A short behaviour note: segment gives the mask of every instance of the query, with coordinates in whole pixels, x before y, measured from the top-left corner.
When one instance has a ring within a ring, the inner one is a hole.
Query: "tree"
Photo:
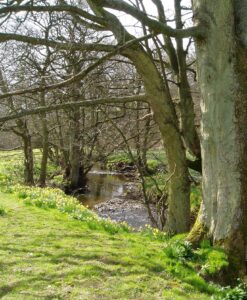
[[[246,124],[247,116],[247,26],[247,1],[206,1],[198,0],[193,3],[195,22],[204,26],[207,31],[205,38],[196,40],[199,77],[202,97],[201,101],[202,117],[201,139],[203,168],[203,201],[200,214],[196,224],[190,235],[192,241],[198,241],[205,234],[211,238],[215,244],[221,245],[228,251],[232,264],[233,272],[244,271],[244,264],[246,252],[247,222],[246,206],[247,202],[247,157],[246,153],[247,141],[247,128]]]
[[[20,118],[15,120],[15,125],[11,125],[11,130],[16,136],[20,137],[23,145],[24,159],[24,183],[28,185],[34,185],[34,163],[33,154],[32,141],[32,137],[27,119],[22,119]],[[8,84],[4,77],[4,75],[1,69],[0,70],[0,87],[3,92],[7,92],[8,90]],[[12,111],[16,111],[18,104],[16,106],[16,104],[12,97],[7,98],[7,107]]]

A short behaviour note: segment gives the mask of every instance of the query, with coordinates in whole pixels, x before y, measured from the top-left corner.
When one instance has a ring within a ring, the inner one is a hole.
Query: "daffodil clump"
[[[143,228],[142,233],[144,236],[148,236],[154,238],[156,240],[163,241],[167,241],[169,239],[169,235],[165,232],[161,231],[157,228],[155,228],[151,226],[148,224],[146,224],[144,230]]]
[[[33,205],[41,208],[50,209],[56,209],[71,216],[73,218],[87,223],[88,227],[91,229],[103,229],[113,234],[120,232],[130,232],[131,228],[124,222],[118,223],[109,219],[105,219],[101,218],[81,204],[76,198],[69,196],[65,195],[63,191],[59,189],[49,188],[29,187],[18,184],[12,187],[12,191],[18,198],[23,200],[26,205]]]

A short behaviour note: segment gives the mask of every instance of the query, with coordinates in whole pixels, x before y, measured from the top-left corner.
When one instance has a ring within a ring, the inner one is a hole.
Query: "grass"
[[[173,299],[211,299],[211,294],[217,292],[217,288],[209,285],[199,276],[193,268],[173,256],[169,257],[164,247],[164,241],[157,239],[147,231],[141,233],[120,231],[113,234],[103,228],[91,229],[88,222],[73,219],[69,214],[64,214],[55,209],[44,209],[34,206],[26,205],[22,199],[17,199],[16,195],[4,194],[0,193],[0,202],[8,211],[7,215],[0,219],[0,295],[1,299]]]
[[[9,155],[9,161],[3,159],[0,152],[0,230],[0,299],[127,299],[165,299],[169,300],[190,299],[226,299],[230,300],[237,299],[232,297],[230,293],[239,295],[244,290],[240,285],[240,290],[223,289],[205,280],[221,270],[227,265],[227,258],[221,249],[212,248],[209,242],[205,241],[200,249],[193,250],[190,244],[185,241],[185,236],[176,236],[171,238],[156,229],[149,227],[140,232],[136,232],[125,224],[119,224],[112,221],[99,218],[96,214],[79,204],[75,198],[67,196],[59,189],[28,187],[17,184],[12,172],[20,162],[20,153]],[[199,193],[194,200],[195,203],[200,196]]]
[[[164,150],[153,150],[147,152],[147,164],[150,171],[157,172],[158,168],[160,167],[164,167],[165,163],[166,163],[166,159],[165,155]],[[126,164],[130,164],[133,162],[132,161],[127,152],[119,150],[110,155],[107,159],[107,165],[106,163],[107,168],[111,170],[116,168],[116,166],[120,163]],[[136,159],[136,151],[132,149],[132,153]]]
[[[4,175],[9,181],[16,183],[23,183],[24,168],[23,161],[24,159],[22,150],[15,150],[13,151],[0,151],[0,181],[3,181],[1,177]],[[49,176],[52,175],[61,169],[49,160],[47,167],[47,174],[48,180],[50,184],[56,184],[61,185],[63,179],[61,175],[54,176],[50,181]],[[34,164],[34,176],[36,183],[38,180],[40,172],[41,153],[42,152],[38,149],[33,150]]]

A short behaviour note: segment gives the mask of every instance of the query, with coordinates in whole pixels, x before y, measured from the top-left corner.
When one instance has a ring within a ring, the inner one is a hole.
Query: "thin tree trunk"
[[[49,134],[45,119],[46,118],[42,119],[42,155],[40,172],[39,181],[39,185],[43,187],[46,185],[47,169],[48,158],[49,152]]]
[[[28,185],[34,185],[33,163],[33,154],[32,145],[31,136],[26,130],[24,135],[23,133],[22,137],[24,150],[24,183]]]
[[[181,130],[185,145],[188,150],[198,158],[200,158],[200,143],[198,135],[196,130],[195,123],[195,118],[194,105],[188,80],[187,74],[186,53],[183,46],[183,38],[176,38],[177,51],[177,55],[179,68],[178,78],[179,88],[178,87],[179,92],[180,106],[179,104],[180,118],[181,118],[180,122]],[[183,29],[183,24],[181,12],[181,0],[175,0],[175,11],[176,29]]]
[[[49,152],[49,133],[48,129],[47,124],[46,114],[45,113],[41,116],[42,136],[42,155],[40,172],[39,181],[39,185],[43,187],[46,185],[47,169],[48,158]],[[42,91],[41,93],[40,102],[42,106],[45,106],[46,105],[45,96],[45,91]],[[43,86],[45,85],[45,81],[42,77],[42,84]]]

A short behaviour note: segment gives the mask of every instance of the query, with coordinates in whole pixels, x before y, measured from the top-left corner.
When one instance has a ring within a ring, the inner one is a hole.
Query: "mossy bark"
[[[198,216],[188,236],[187,235],[187,240],[191,243],[194,248],[196,248],[200,246],[200,242],[206,238],[208,234],[208,230],[204,223],[203,223],[201,219],[202,213],[202,205],[198,213]]]
[[[170,175],[168,182],[168,212],[166,226],[166,230],[172,233],[179,233],[188,232],[190,227],[190,185],[188,169],[185,150],[179,128],[179,124],[169,91],[165,86],[155,66],[146,53],[140,49],[126,49],[126,54],[134,63],[139,73],[142,77],[145,85],[146,92],[150,100],[149,102],[154,114],[154,118],[160,130],[166,153],[168,163],[168,167]]]
[[[140,44],[134,44],[120,53],[130,59],[136,68],[144,83],[145,88],[154,116],[154,118],[160,130],[166,153],[170,175],[168,184],[169,188],[168,205],[167,230],[173,233],[181,233],[189,231],[190,225],[190,183],[185,150],[179,128],[179,123],[167,84],[162,78],[151,57]],[[118,20],[116,16],[107,11],[101,6],[100,1],[90,0],[88,2],[95,14],[104,18],[106,25],[114,34],[120,45],[135,38],[129,34]]]
[[[247,219],[246,209],[247,195],[247,128],[246,124],[247,116],[247,60],[246,49],[241,45],[240,36],[236,31],[238,27],[236,16],[236,1],[226,0],[193,0],[193,7],[196,20],[208,28],[207,37],[203,40],[196,40],[198,63],[198,70],[202,97],[201,102],[202,117],[201,128],[201,137],[203,184],[203,202],[199,218],[201,226],[197,221],[189,237],[200,236],[201,228],[207,228],[209,236],[215,245],[220,245],[225,249],[229,256],[231,279],[243,273],[245,260],[247,227],[246,225]],[[230,278],[226,272],[226,278]]]

